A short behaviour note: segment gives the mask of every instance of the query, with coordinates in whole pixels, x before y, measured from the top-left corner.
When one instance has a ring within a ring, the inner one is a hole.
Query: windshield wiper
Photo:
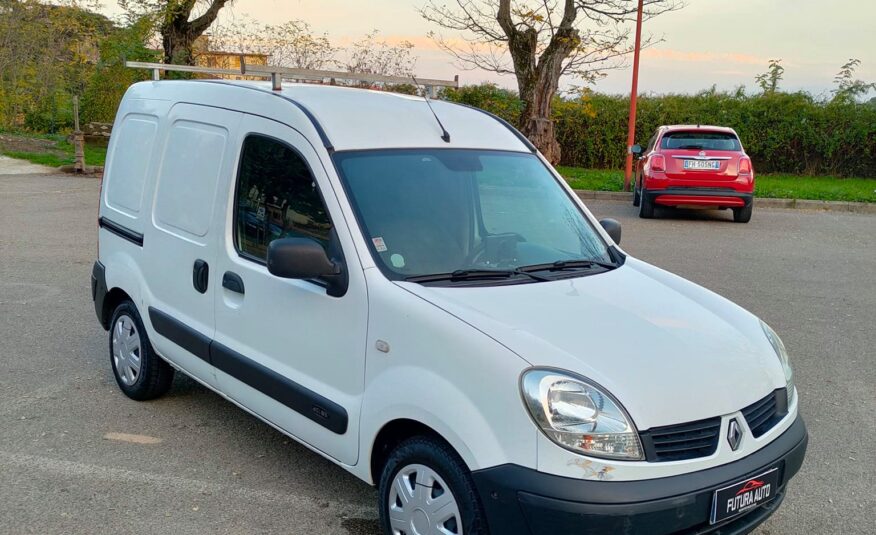
[[[425,282],[452,281],[478,280],[501,279],[507,279],[517,275],[525,276],[540,282],[554,280],[549,278],[517,269],[488,270],[484,269],[467,269],[444,273],[423,275],[407,277],[404,281],[421,283]]]
[[[705,147],[702,145],[686,145],[678,147],[679,150],[701,150]]]
[[[596,267],[601,267],[607,269],[614,269],[619,266],[613,263],[587,259],[580,259],[576,260],[559,260],[551,263],[537,264],[519,267],[518,271],[528,273],[542,271],[561,271],[573,269],[584,269]]]

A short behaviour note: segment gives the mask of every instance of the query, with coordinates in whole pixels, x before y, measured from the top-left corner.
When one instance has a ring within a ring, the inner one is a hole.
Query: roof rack
[[[272,82],[272,89],[277,91],[281,89],[281,83],[283,79],[299,80],[326,81],[332,82],[338,80],[357,82],[384,83],[389,84],[411,84],[411,77],[391,76],[367,73],[292,68],[263,65],[248,65],[245,61],[245,55],[240,55],[240,69],[222,69],[218,68],[183,65],[129,61],[125,63],[126,67],[153,70],[153,80],[160,80],[160,71],[172,71],[187,72],[225,76],[246,76],[270,78]],[[459,80],[458,75],[452,80],[447,80],[420,78],[416,79],[419,84],[425,87],[427,94],[433,96],[437,87],[459,87]]]

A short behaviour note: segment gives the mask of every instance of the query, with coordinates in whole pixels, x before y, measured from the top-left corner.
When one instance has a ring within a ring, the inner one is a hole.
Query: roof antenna
[[[424,86],[424,99],[442,131],[441,139],[448,144],[450,141],[450,135],[444,127],[434,110],[432,106],[428,95],[429,91]],[[413,75],[411,77],[417,87],[421,85]]]

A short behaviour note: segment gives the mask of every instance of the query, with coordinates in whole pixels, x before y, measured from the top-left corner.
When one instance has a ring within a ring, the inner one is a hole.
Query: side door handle
[[[241,294],[245,294],[245,288],[243,280],[238,274],[228,271],[226,271],[223,276],[222,285],[227,290]]]
[[[207,291],[209,278],[209,267],[206,261],[198,259],[194,262],[192,278],[194,287],[199,293],[203,294]]]

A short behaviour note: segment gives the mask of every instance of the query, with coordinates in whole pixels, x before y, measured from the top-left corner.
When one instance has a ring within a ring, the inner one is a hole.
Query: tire
[[[633,206],[636,207],[640,206],[641,194],[640,190],[635,181],[634,184],[634,189]]]
[[[732,209],[734,221],[738,223],[746,223],[750,221],[752,214],[753,209],[753,205],[749,204],[748,206],[740,208],[734,208]]]
[[[454,450],[439,440],[424,436],[419,436],[404,441],[391,453],[381,473],[378,498],[381,532],[387,535],[393,535],[400,532],[406,535],[447,533],[473,535],[488,535],[488,529],[482,507],[469,471],[462,460]],[[440,516],[420,513],[429,510],[431,506],[440,508]],[[444,527],[446,531],[438,532],[438,526]]]
[[[157,398],[166,393],[171,386],[175,370],[155,353],[150,343],[140,316],[134,304],[127,299],[117,306],[111,319],[109,333],[109,353],[112,370],[117,383],[122,392],[131,399],[143,401]]]
[[[650,219],[654,217],[654,205],[652,200],[645,195],[644,184],[640,191],[639,217],[645,219]]]

